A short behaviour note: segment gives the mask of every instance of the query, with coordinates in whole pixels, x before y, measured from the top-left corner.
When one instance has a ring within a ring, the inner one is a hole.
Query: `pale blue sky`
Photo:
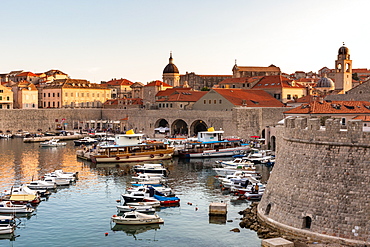
[[[76,79],[86,79],[92,82],[106,81],[115,78],[125,78],[134,82],[139,81],[145,84],[153,80],[161,80],[164,67],[168,64],[169,52],[173,52],[174,62],[182,74],[189,72],[213,75],[230,75],[236,58],[239,66],[267,66],[274,64],[280,67],[283,72],[292,73],[298,70],[317,72],[321,68],[325,66],[333,68],[339,47],[343,41],[350,50],[354,68],[370,68],[368,49],[368,33],[370,1],[366,0],[219,0],[189,0],[185,1],[153,0],[4,0],[0,2],[0,21],[1,45],[0,74],[20,69],[35,72],[44,72],[50,69],[59,69]]]

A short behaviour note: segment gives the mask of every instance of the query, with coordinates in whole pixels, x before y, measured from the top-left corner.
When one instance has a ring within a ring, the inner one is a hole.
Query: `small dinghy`
[[[134,211],[142,213],[154,213],[155,211],[155,209],[151,206],[116,206],[118,211],[119,212],[121,213]]]

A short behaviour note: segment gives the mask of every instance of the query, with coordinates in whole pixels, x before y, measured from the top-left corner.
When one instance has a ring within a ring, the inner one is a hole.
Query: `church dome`
[[[343,45],[343,46],[339,48],[338,53],[338,55],[349,55],[349,49]]]
[[[163,73],[177,73],[178,75],[179,71],[175,64],[173,64],[173,61],[172,54],[171,52],[169,60],[169,64],[164,68]]]
[[[332,79],[328,78],[327,77],[326,75],[318,81],[317,84],[316,88],[329,88],[334,89],[335,87],[335,85]]]

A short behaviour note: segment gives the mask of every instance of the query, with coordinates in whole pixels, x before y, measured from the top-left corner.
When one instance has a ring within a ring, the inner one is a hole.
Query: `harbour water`
[[[1,191],[9,189],[15,184],[26,183],[37,179],[46,173],[58,169],[69,172],[79,172],[79,180],[71,186],[59,189],[46,200],[41,202],[32,216],[20,219],[20,223],[15,232],[15,237],[8,239],[0,239],[0,246],[30,247],[35,246],[177,246],[261,246],[261,240],[254,231],[239,227],[240,218],[239,211],[243,210],[249,206],[249,202],[238,200],[233,195],[222,193],[212,168],[215,160],[179,160],[175,159],[167,164],[170,171],[168,184],[182,200],[179,207],[160,208],[157,214],[166,222],[161,225],[130,227],[116,226],[110,221],[110,217],[117,213],[116,206],[120,196],[130,184],[132,176],[123,174],[127,165],[95,165],[82,160],[77,160],[75,153],[76,149],[72,141],[67,141],[67,146],[63,147],[43,148],[39,147],[39,143],[23,143],[21,138],[7,140],[0,139],[0,187]],[[227,219],[209,217],[208,210],[210,202],[227,202],[228,207]],[[268,168],[260,167],[262,174],[268,174]],[[235,228],[239,228],[240,232],[229,231]]]

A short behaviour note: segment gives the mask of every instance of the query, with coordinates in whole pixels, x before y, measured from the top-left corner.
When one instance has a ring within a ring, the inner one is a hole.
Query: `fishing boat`
[[[182,158],[205,158],[220,157],[224,157],[243,154],[248,152],[250,146],[242,143],[242,139],[233,137],[231,138],[223,138],[224,130],[215,131],[213,127],[212,127],[205,131],[198,132],[197,137],[197,141],[190,141],[186,143],[184,149],[179,151],[179,156]]]
[[[67,143],[65,142],[59,142],[59,139],[54,139],[53,137],[53,139],[40,143],[40,147],[51,147],[66,146]]]
[[[155,224],[159,224],[164,223],[164,220],[161,218],[155,213],[153,215],[141,213],[134,211],[130,212],[126,212],[121,216],[113,215],[111,218],[112,221],[117,224],[130,225],[136,225]]]
[[[94,163],[118,163],[139,162],[154,161],[167,160],[172,158],[174,152],[174,148],[163,142],[159,141],[143,141],[142,138],[143,134],[135,134],[133,130],[129,130],[124,134],[119,134],[115,136],[115,141],[112,145],[98,146],[92,149],[84,150],[77,150],[77,157],[85,157],[85,159],[90,159]],[[90,154],[86,154],[87,151]]]
[[[24,213],[22,214],[30,213],[34,212],[35,209],[29,205],[15,205],[10,201],[1,201],[0,204],[0,213],[8,213],[12,214],[19,213]]]

